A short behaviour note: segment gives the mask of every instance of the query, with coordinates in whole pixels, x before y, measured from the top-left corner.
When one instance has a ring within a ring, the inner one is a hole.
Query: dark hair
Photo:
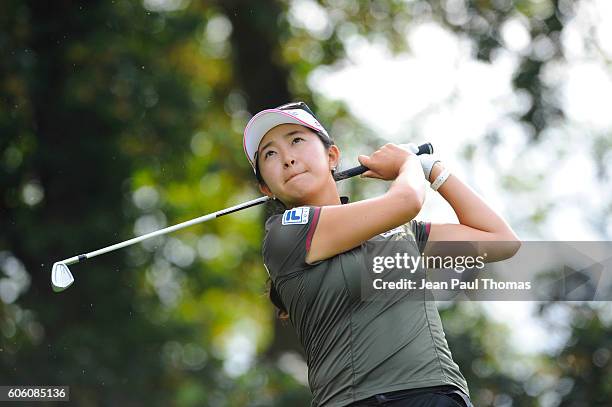
[[[278,318],[284,321],[289,320],[289,314],[273,282],[269,276],[267,282],[267,294],[269,299],[277,309],[276,312]],[[272,200],[268,202],[273,207],[268,211],[274,214],[281,213],[288,208],[279,200]],[[322,133],[318,131],[312,130],[319,138],[327,151],[331,146],[335,144],[333,140]],[[259,170],[258,161],[258,155],[256,151],[255,156],[255,173],[257,180],[260,185],[265,185],[265,181],[263,179]],[[332,170],[332,175],[334,174],[334,170]]]

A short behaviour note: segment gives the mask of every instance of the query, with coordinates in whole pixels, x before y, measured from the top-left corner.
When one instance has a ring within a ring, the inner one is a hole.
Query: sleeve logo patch
[[[286,210],[283,215],[282,221],[282,225],[304,224],[308,223],[309,216],[309,212],[310,208],[308,207],[298,207],[290,210]]]

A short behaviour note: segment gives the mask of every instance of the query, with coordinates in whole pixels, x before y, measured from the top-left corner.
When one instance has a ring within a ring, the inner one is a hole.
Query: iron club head
[[[53,289],[56,293],[64,290],[70,286],[74,281],[73,275],[71,273],[67,265],[60,262],[58,262],[53,264],[52,271],[51,280]]]

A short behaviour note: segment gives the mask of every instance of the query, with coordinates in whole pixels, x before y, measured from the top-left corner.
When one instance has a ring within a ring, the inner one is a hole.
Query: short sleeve
[[[265,226],[266,232],[262,248],[263,260],[270,277],[274,280],[278,277],[301,271],[312,266],[305,262],[306,256],[319,218],[321,207],[304,206],[290,209],[281,214],[270,217],[266,222]]]
[[[413,219],[410,223],[411,230],[417,242],[418,248],[420,253],[423,253],[427,242],[430,230],[431,224],[430,222],[420,221]]]

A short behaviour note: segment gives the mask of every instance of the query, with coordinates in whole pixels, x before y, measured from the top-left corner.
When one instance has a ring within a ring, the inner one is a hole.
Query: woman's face
[[[325,187],[326,183],[333,182],[330,169],[337,164],[337,147],[333,146],[327,150],[315,132],[303,126],[292,124],[282,124],[268,131],[259,144],[258,153],[258,160],[259,170],[266,185],[261,187],[263,192],[273,194],[287,206],[305,203]]]

